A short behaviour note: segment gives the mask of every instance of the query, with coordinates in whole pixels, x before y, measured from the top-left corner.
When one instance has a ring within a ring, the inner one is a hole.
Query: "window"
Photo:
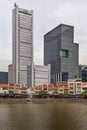
[[[61,58],[62,57],[64,57],[68,58],[69,56],[69,51],[67,50],[62,49],[60,53]]]
[[[71,83],[68,85],[72,86],[75,84]]]
[[[73,91],[70,91],[70,94],[73,94]]]
[[[69,88],[72,90],[75,88],[71,87]]]
[[[81,83],[77,83],[77,86],[81,86]]]
[[[62,81],[67,81],[68,79],[68,74],[69,73],[65,72],[63,73],[62,74]]]

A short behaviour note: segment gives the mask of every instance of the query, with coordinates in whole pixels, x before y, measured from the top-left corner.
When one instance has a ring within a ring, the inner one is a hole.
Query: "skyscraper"
[[[8,64],[8,83],[11,84],[13,83],[13,79],[11,78],[13,78],[12,74],[13,76],[12,71],[13,73],[13,67],[11,63],[9,66]]]
[[[44,36],[44,63],[45,65],[50,64],[51,64],[51,77],[52,83],[61,82],[65,82],[69,79],[71,79],[75,77],[76,75],[78,78],[79,74],[79,69],[78,65],[79,59],[78,57],[79,53],[79,45],[76,43],[74,43],[74,27],[72,26],[61,24],[49,32]]]
[[[82,82],[87,82],[87,65],[79,65],[79,73],[80,77],[82,80]]]
[[[13,72],[13,83],[23,83],[27,84],[27,65],[31,63],[33,60],[33,12],[32,10],[28,10],[20,8],[15,4],[15,6],[12,12],[12,48],[13,48],[12,52],[12,56]]]

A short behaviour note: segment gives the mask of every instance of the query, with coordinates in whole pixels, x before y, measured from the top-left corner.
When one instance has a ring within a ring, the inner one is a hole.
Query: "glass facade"
[[[69,51],[67,50],[62,50],[62,57],[64,57],[68,58],[69,56]]]
[[[0,72],[0,84],[7,84],[8,82],[8,72]]]
[[[62,81],[67,81],[68,79],[68,73],[62,73]]]
[[[60,82],[64,81],[68,81],[66,80],[71,79],[75,77],[75,74],[78,78],[79,74],[79,67],[78,65],[79,61],[78,57],[79,53],[78,54],[79,50],[79,45],[76,43],[74,43],[74,27],[72,26],[67,25],[63,24],[61,24],[55,28],[47,33],[47,34],[44,35],[44,63],[45,65],[50,64],[51,64],[51,71],[52,83]]]

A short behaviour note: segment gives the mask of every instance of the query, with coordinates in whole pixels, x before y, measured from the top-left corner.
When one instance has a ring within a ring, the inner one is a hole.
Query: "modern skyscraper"
[[[79,76],[82,80],[82,82],[87,82],[87,65],[79,65]]]
[[[45,65],[50,64],[51,64],[51,77],[52,83],[62,82],[66,82],[69,79],[71,79],[75,77],[76,75],[78,78],[79,74],[79,69],[78,65],[79,59],[78,57],[79,53],[79,45],[76,43],[74,43],[74,27],[72,26],[61,24],[49,32],[44,36],[44,63]]]
[[[13,83],[13,79],[11,78],[13,78],[12,74],[13,76],[12,71],[13,73],[13,67],[11,63],[9,66],[8,64],[8,83],[11,84]]]
[[[33,12],[32,10],[28,10],[20,8],[15,4],[15,7],[12,12],[12,34],[13,32],[12,39],[13,44],[12,47],[13,48],[12,53],[13,55],[12,56],[13,72],[13,83],[23,83],[27,84],[27,65],[31,63],[33,60]]]

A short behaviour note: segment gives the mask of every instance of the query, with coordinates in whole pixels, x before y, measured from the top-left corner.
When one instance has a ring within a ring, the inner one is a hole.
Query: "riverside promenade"
[[[28,103],[27,98],[0,98],[0,105],[1,103],[10,104],[23,103],[27,103],[27,101]]]
[[[25,98],[0,98],[0,104],[3,103],[9,104],[7,103],[11,104],[20,103],[30,103],[28,102],[37,103],[42,103],[40,102],[45,103],[58,103],[62,102],[69,103],[87,103],[87,99],[77,98],[31,98],[33,99]]]

